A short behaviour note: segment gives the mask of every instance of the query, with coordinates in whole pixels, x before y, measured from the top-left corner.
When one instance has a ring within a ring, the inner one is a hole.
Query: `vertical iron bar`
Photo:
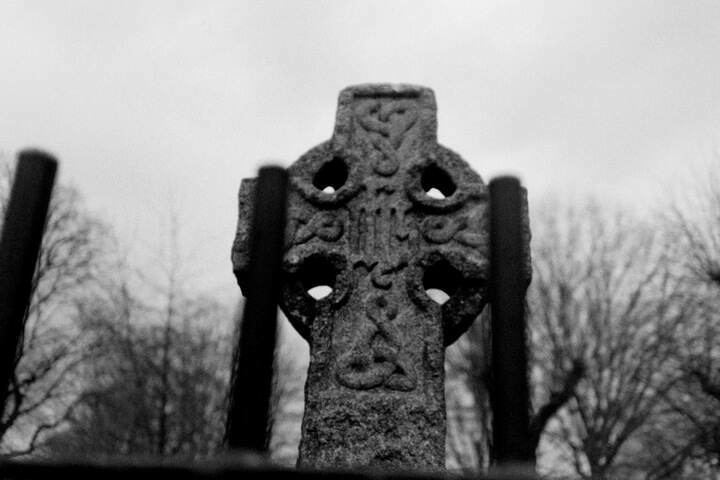
[[[281,167],[264,167],[259,170],[252,216],[252,226],[250,242],[249,280],[239,339],[234,362],[226,431],[226,443],[230,449],[244,449],[263,452],[267,449],[267,431],[272,383],[277,316],[285,227],[288,174]]]
[[[24,328],[24,322],[32,291],[32,283],[57,168],[57,162],[52,156],[40,151],[29,150],[20,152],[0,239],[0,414],[4,411],[11,380],[16,366],[16,359]]]
[[[525,283],[523,279],[523,265],[524,257],[522,223],[523,197],[519,180],[513,177],[499,177],[490,182],[491,303],[492,323],[492,364],[493,456],[499,467],[531,462],[534,455],[529,444],[529,398],[525,319]]]

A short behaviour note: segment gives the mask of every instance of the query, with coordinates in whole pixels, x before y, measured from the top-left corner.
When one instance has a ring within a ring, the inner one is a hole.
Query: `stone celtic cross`
[[[290,167],[290,187],[281,308],[297,331],[309,342],[311,355],[305,394],[305,405],[298,465],[317,467],[372,466],[432,470],[444,469],[445,451],[444,349],[462,334],[486,304],[486,284],[489,273],[486,185],[459,155],[437,143],[436,106],[433,91],[422,87],[380,84],[349,87],[340,93],[335,129],[332,138],[310,150]],[[243,180],[239,196],[240,215],[232,255],[234,270],[242,288],[246,279],[254,180]],[[441,305],[428,295],[429,288],[443,290],[450,298]],[[320,285],[332,288],[330,295],[317,299],[308,292]]]

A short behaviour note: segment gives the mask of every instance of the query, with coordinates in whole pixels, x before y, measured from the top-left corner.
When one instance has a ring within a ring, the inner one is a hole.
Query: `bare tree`
[[[707,171],[704,179],[695,183],[688,191],[688,195],[684,198],[678,199],[670,206],[669,213],[666,217],[668,232],[672,241],[682,247],[682,255],[679,259],[684,267],[687,281],[720,289],[720,170],[717,166]]]
[[[448,431],[447,448],[449,461],[452,467],[468,473],[482,472],[488,470],[491,460],[492,442],[492,415],[490,401],[490,372],[491,330],[490,309],[487,308],[460,339],[448,349],[446,357],[446,392],[448,415]],[[529,429],[530,437],[533,452],[537,449],[542,434],[548,423],[572,397],[579,382],[584,375],[585,367],[582,358],[575,358],[566,364],[567,368],[560,367],[556,375],[554,385],[540,385],[541,394],[536,400],[536,404],[531,412]],[[532,360],[532,348],[530,354]]]
[[[68,421],[69,428],[47,441],[49,454],[106,455],[128,454],[194,458],[216,453],[221,444],[229,342],[219,326],[224,319],[224,310],[214,301],[203,298],[175,298],[172,318],[133,297],[127,285],[121,285],[106,296],[84,307],[79,320],[92,338],[88,345],[96,356],[84,366],[85,387]]]
[[[635,468],[631,456],[626,454],[644,427],[659,418],[665,407],[664,400],[681,376],[675,354],[676,338],[688,317],[666,254],[666,247],[656,229],[626,214],[603,211],[597,204],[587,204],[580,208],[546,208],[538,219],[534,231],[534,277],[529,296],[534,363],[533,380],[541,387],[537,397],[552,400],[553,392],[562,391],[580,361],[584,367],[584,374],[566,407],[549,426],[545,438],[557,456],[579,477],[596,479],[627,478]]]
[[[448,458],[448,468],[467,473],[474,473],[486,471],[490,463],[491,416],[488,383],[490,364],[490,318],[487,310],[478,317],[465,334],[460,337],[457,342],[448,348],[446,354],[446,396],[448,423],[446,447]]]
[[[115,279],[108,279],[106,288],[78,307],[78,324],[87,334],[86,348],[95,355],[83,367],[84,379],[83,390],[68,421],[69,428],[49,439],[47,454],[93,454],[97,455],[134,454],[195,458],[217,453],[222,441],[226,392],[230,363],[230,316],[222,304],[211,296],[199,294],[183,264],[178,243],[178,220],[173,216],[169,245],[157,252],[158,263],[133,272],[123,272],[121,266],[115,269]]]
[[[720,182],[720,170],[716,167],[708,170],[701,181],[696,181],[691,188],[685,190],[687,197],[674,201],[665,217],[668,242],[673,248],[675,271],[680,283],[678,290],[683,296],[683,307],[691,321],[686,322],[676,354],[681,369],[684,375],[678,387],[668,395],[666,400],[670,427],[665,431],[661,428],[650,429],[642,445],[647,459],[649,479],[680,478],[700,478],[720,473],[720,391],[720,295]]]
[[[60,185],[55,188],[49,209],[47,223],[32,284],[32,298],[24,319],[25,335],[16,356],[15,373],[11,380],[6,408],[0,419],[0,447],[5,455],[15,456],[33,452],[46,434],[59,426],[66,419],[76,392],[75,385],[70,380],[83,360],[81,332],[72,327],[71,316],[75,302],[90,289],[97,279],[103,257],[111,240],[109,229],[101,222],[87,213],[77,190]],[[0,211],[5,212],[13,174],[13,167],[8,158],[0,158]]]
[[[304,340],[290,330],[293,329],[286,320],[280,322],[278,333],[278,344],[275,351],[274,360],[273,392],[270,404],[270,424],[269,452],[272,460],[279,464],[291,467],[295,466],[297,458],[304,404],[304,391],[309,353],[304,345]]]

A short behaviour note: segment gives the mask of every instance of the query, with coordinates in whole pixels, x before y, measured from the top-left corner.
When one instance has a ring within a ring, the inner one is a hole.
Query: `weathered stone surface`
[[[334,467],[369,465],[381,467],[442,470],[445,458],[444,348],[457,338],[480,313],[486,301],[486,282],[489,275],[486,186],[459,155],[436,143],[436,103],[431,89],[405,85],[360,85],[341,91],[333,138],[313,148],[290,167],[291,183],[284,263],[285,276],[281,307],[292,324],[310,344],[311,357],[306,388],[306,401],[298,464],[302,466]],[[232,258],[238,280],[242,288],[246,274],[253,180],[244,180],[240,190],[240,214]],[[436,287],[451,295],[448,301],[440,306],[425,291]],[[307,291],[322,284],[333,288],[327,297],[316,300]]]

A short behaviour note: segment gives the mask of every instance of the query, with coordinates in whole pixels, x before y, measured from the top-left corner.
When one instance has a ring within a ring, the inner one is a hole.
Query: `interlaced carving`
[[[293,225],[290,231],[294,231],[292,245],[301,245],[316,236],[321,239],[328,242],[335,242],[341,238],[345,230],[345,226],[343,220],[336,214],[332,212],[318,212],[310,220],[305,221],[301,218],[292,219]]]
[[[364,390],[383,386],[391,390],[404,391],[410,391],[415,388],[416,380],[409,363],[402,352],[401,337],[397,327],[392,323],[398,315],[398,307],[394,304],[390,304],[384,295],[380,294],[372,297],[368,300],[365,313],[372,324],[364,323],[358,332],[351,350],[338,359],[337,379],[339,383],[349,388]]]
[[[369,152],[370,160],[375,172],[383,176],[390,176],[395,174],[398,170],[400,163],[398,152],[406,139],[406,133],[416,124],[418,117],[416,101],[405,99],[386,99],[372,98],[359,101],[355,109],[356,118],[361,127],[366,131],[367,138],[373,150]]]

